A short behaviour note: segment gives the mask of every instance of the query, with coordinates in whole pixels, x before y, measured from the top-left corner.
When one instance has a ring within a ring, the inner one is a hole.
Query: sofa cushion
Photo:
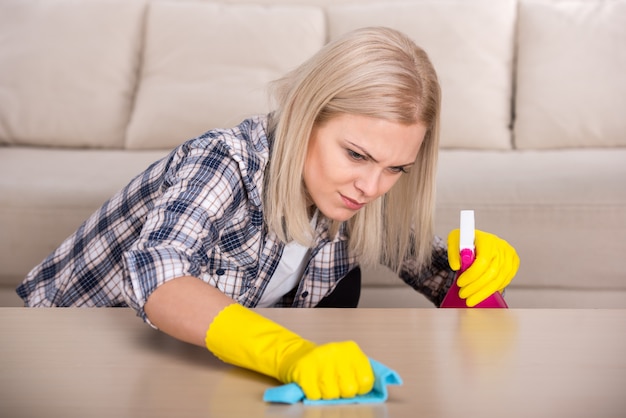
[[[443,2],[432,1],[416,2],[383,2],[372,4],[345,4],[328,8],[328,21],[330,37],[334,38],[353,29],[364,26],[388,26],[402,31],[414,39],[429,55],[439,75],[442,88],[441,146],[447,148],[464,148],[511,149],[511,107],[515,13],[515,1],[465,0],[452,0]]]
[[[519,254],[521,262],[519,271],[511,286],[517,288],[612,290],[626,291],[623,256],[626,252],[626,241],[623,237],[626,230],[626,190],[623,186],[626,175],[626,149],[569,149],[526,151],[443,150],[440,154],[438,177],[436,221],[436,234],[445,238],[451,230],[458,227],[460,209],[475,209],[476,228],[499,235],[513,245]],[[382,268],[374,271],[363,270],[363,283],[367,286],[401,286],[403,282],[386,269]]]
[[[73,0],[2,0],[0,7],[0,144],[97,147],[122,147],[135,87],[139,56],[141,27],[145,2],[140,0],[97,0],[77,3]]]
[[[249,115],[268,111],[267,85],[315,53],[325,43],[325,25],[323,11],[316,7],[295,6],[228,5],[216,3],[154,1],[149,8],[143,68],[136,106],[128,132],[127,147],[133,149],[170,148],[211,128],[232,126]]]
[[[458,227],[460,209],[474,209],[476,213],[476,228],[494,233],[506,239],[517,249],[521,260],[520,269],[514,283],[516,287],[531,287],[585,289],[626,289],[623,261],[626,250],[626,188],[623,183],[626,178],[626,148],[598,149],[533,150],[509,152],[487,151],[445,151],[440,154],[437,196],[436,231],[444,236],[453,228]]]
[[[523,149],[626,146],[626,5],[626,1],[544,0],[521,0],[519,12],[519,50],[517,80],[515,137],[516,147]]]
[[[78,149],[54,149],[12,146],[0,148],[0,237],[0,286],[16,286],[26,273],[51,252],[102,204],[136,175],[146,169],[148,165],[165,155],[166,151],[141,151]]]

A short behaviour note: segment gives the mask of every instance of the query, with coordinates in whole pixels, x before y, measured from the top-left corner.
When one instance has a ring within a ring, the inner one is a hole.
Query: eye
[[[365,160],[365,156],[354,151],[350,149],[347,149],[347,152],[350,157],[351,158],[355,160]]]
[[[391,172],[395,174],[408,173],[408,171],[405,167],[401,166],[397,167],[390,167],[389,169]]]

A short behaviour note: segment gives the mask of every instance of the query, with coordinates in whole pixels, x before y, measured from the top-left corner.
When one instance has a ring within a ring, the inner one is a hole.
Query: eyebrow
[[[347,141],[347,143],[356,148],[360,151],[359,152],[375,163],[379,163],[379,161],[374,158],[373,157],[369,152],[360,146],[350,141]],[[402,168],[412,166],[414,165],[414,162],[404,164],[391,166],[393,167]]]

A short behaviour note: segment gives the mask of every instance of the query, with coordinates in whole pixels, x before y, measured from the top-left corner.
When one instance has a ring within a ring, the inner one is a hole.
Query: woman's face
[[[344,221],[349,219],[364,206],[390,190],[403,173],[410,170],[415,161],[426,132],[426,127],[421,124],[406,125],[382,119],[350,114],[342,114],[313,129],[308,146],[303,175],[306,189],[313,204],[328,218],[338,221]]]

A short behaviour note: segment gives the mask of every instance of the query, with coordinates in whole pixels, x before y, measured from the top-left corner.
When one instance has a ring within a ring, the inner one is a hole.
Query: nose
[[[381,193],[383,187],[382,174],[379,170],[364,170],[356,179],[354,183],[356,189],[365,197],[371,199],[378,197]]]

